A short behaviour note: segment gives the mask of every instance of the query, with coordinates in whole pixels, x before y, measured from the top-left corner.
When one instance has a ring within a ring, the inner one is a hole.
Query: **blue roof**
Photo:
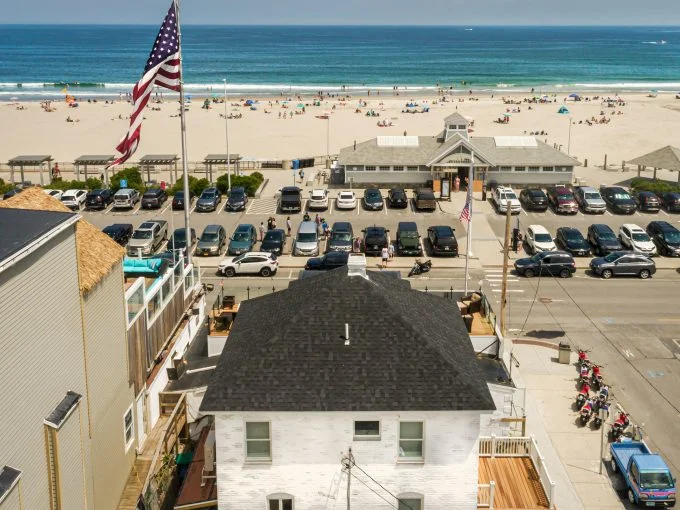
[[[635,460],[637,464],[641,471],[654,470],[670,470],[666,464],[659,454],[653,454],[651,455],[642,455],[636,456]]]

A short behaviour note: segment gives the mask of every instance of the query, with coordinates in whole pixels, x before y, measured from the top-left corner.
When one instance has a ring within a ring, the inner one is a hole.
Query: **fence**
[[[478,497],[477,508],[488,508],[492,510],[494,509],[495,483],[492,479],[489,484],[478,484]]]

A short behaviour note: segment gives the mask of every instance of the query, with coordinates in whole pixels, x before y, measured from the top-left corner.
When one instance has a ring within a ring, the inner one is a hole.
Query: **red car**
[[[548,200],[556,213],[576,214],[579,210],[579,208],[574,195],[571,189],[565,186],[555,186],[547,189]]]

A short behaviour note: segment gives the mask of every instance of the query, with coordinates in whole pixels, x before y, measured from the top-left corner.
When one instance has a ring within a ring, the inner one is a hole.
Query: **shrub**
[[[127,179],[127,188],[135,189],[141,193],[143,193],[146,189],[139,167],[132,167],[130,168],[126,168],[112,175],[110,179],[110,188],[114,193],[120,189],[120,179]]]
[[[254,196],[257,190],[264,180],[264,176],[258,172],[253,172],[251,175],[231,176],[231,183],[232,187],[244,187],[248,196]],[[217,188],[225,195],[228,191],[228,176],[225,174],[217,178]]]
[[[2,179],[0,177],[0,194],[3,194],[11,190],[15,187],[12,183],[7,183]]]
[[[635,192],[644,191],[650,191],[658,194],[669,191],[680,191],[680,185],[674,184],[664,181],[656,181],[644,178],[634,178],[631,182],[631,190]]]
[[[70,189],[85,189],[90,190],[102,188],[103,184],[98,178],[88,178],[85,182],[77,180],[68,181],[68,180],[57,179],[43,187],[49,189],[55,189],[64,191]]]
[[[206,188],[211,186],[209,180],[204,178],[199,179],[193,176],[188,176],[189,184],[189,188],[191,192],[196,196],[200,196],[201,192]],[[184,191],[184,185],[183,180],[181,177],[178,181],[173,184],[173,186],[168,189],[168,195],[175,195],[179,191]]]

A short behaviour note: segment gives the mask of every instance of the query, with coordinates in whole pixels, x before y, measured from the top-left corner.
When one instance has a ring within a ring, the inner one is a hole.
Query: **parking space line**
[[[222,210],[221,204],[219,204],[216,207],[214,212],[216,216],[219,216]]]
[[[383,206],[383,208],[384,214],[387,215],[387,207],[385,203]]]
[[[169,204],[165,206],[165,208],[158,214],[164,214],[168,209],[171,205],[171,203],[167,203]]]
[[[669,214],[662,210],[660,210],[658,211],[666,216],[669,216]]]
[[[528,214],[522,207],[521,211],[524,215],[528,216]]]
[[[113,209],[113,203],[111,203],[104,211],[104,213],[105,215],[110,213]]]
[[[611,216],[613,216],[613,214],[611,212],[607,211],[606,210],[604,214]]]
[[[333,201],[330,201],[329,199],[329,215],[333,213]]]

